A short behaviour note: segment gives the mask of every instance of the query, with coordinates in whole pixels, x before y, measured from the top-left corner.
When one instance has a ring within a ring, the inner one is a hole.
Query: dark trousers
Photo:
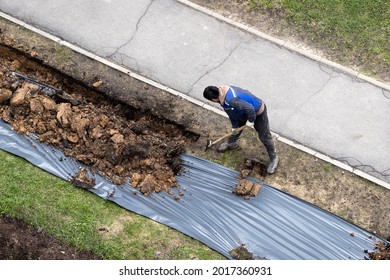
[[[268,117],[267,112],[267,107],[265,106],[264,110],[261,114],[256,117],[256,119],[254,123],[254,127],[258,134],[258,136],[261,142],[262,142],[266,149],[270,159],[274,159],[276,155],[276,151],[270,130]],[[241,130],[237,135],[235,135],[231,136],[228,140],[229,143],[233,143],[237,141],[240,136],[242,132]],[[246,122],[241,122],[240,121],[239,126],[240,127],[246,124]]]

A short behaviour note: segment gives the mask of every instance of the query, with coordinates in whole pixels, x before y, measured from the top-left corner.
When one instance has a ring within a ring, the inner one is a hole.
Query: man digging
[[[239,128],[247,124],[249,126],[254,128],[257,132],[260,140],[266,148],[269,158],[269,163],[267,169],[267,174],[273,174],[277,168],[279,159],[276,153],[276,151],[270,130],[267,112],[267,108],[264,102],[255,96],[247,90],[237,87],[224,85],[219,87],[213,86],[206,87],[203,93],[204,98],[213,102],[218,103],[222,106],[231,121],[232,129],[231,135],[228,140],[222,143],[217,150],[221,152],[238,148],[239,144],[237,142],[242,132]]]

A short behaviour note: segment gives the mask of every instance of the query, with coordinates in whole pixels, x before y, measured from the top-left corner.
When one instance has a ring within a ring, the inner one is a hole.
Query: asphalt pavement
[[[60,0],[55,1],[35,0],[0,0],[0,15],[31,29],[40,30],[45,35],[77,50],[83,51],[107,63],[127,69],[141,79],[179,93],[200,105],[219,110],[202,98],[203,89],[209,85],[234,85],[246,88],[266,102],[272,131],[278,139],[328,161],[388,188],[390,184],[390,85],[375,80],[360,73],[293,46],[288,43],[231,20],[184,0],[177,1],[169,0],[86,0],[82,1]]]

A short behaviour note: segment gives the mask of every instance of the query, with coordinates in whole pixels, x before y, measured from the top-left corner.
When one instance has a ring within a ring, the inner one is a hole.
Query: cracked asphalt
[[[204,102],[202,97],[203,89],[209,85],[231,84],[246,88],[264,100],[268,107],[271,129],[275,134],[337,160],[385,182],[390,184],[390,86],[371,79],[330,62],[323,58],[310,55],[306,56],[304,51],[296,51],[277,41],[270,41],[252,30],[228,22],[206,11],[188,6],[186,1],[160,0],[95,0],[73,1],[68,0],[48,1],[41,0],[19,1],[0,0],[0,11],[112,62],[172,89]]]

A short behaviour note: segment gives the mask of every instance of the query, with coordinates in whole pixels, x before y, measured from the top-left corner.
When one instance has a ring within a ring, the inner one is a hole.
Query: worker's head
[[[205,98],[211,101],[215,102],[219,102],[219,91],[218,87],[214,86],[209,86],[207,87],[206,87],[203,93],[204,98]]]

